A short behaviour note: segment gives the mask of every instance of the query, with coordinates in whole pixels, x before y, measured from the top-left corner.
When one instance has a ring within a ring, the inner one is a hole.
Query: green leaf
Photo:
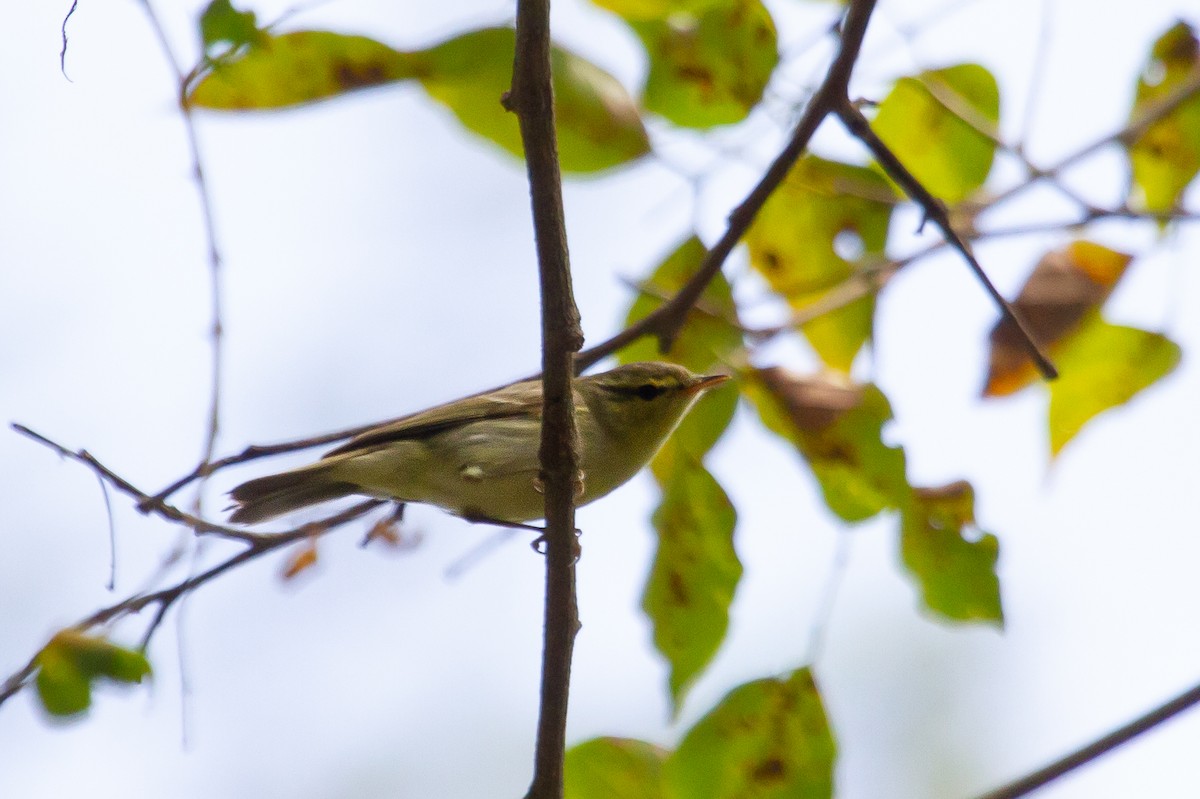
[[[676,457],[674,470],[663,487],[664,497],[652,518],[660,542],[641,604],[654,625],[654,643],[670,665],[669,686],[675,711],[681,705],[686,689],[718,649],[728,627],[728,610],[742,572],[732,541],[737,514],[723,490],[699,462]]]
[[[905,473],[905,457],[902,449],[885,445],[882,438],[883,427],[892,417],[890,405],[880,390],[872,385],[851,385],[832,382],[828,377],[800,378],[779,368],[757,369],[743,380],[743,391],[753,404],[766,427],[794,445],[809,464],[822,489],[826,503],[831,511],[847,522],[862,521],[885,510],[903,508],[911,491]]]
[[[775,26],[769,12],[759,0],[732,0],[696,13],[678,12],[664,18],[636,23],[632,26],[643,42],[649,59],[649,71],[643,96],[643,104],[647,110],[660,115],[677,125],[701,129],[739,122],[758,104],[778,59]]]
[[[593,4],[613,12],[627,20],[641,20],[664,19],[675,14],[696,14],[726,1],[724,0],[593,0]]]
[[[697,373],[706,373],[715,366],[736,359],[744,346],[743,336],[737,322],[737,312],[730,287],[723,274],[718,273],[707,285],[698,302],[688,312],[683,325],[666,355],[660,353],[655,339],[646,337],[623,349],[618,355],[622,363],[665,359],[680,364]],[[699,461],[712,448],[728,426],[736,409],[737,399],[736,386],[729,384],[709,392],[686,417],[653,461],[652,466],[661,485],[669,481],[676,457],[682,454],[693,461]],[[696,274],[709,251],[693,236],[675,249],[640,286],[640,291],[625,319],[625,328],[636,323],[660,307],[666,298],[674,295]]]
[[[1132,173],[1131,204],[1153,213],[1167,213],[1175,210],[1184,191],[1200,170],[1200,92],[1194,94],[1171,112],[1149,125],[1128,147]],[[1192,79],[1200,67],[1200,45],[1192,28],[1184,22],[1177,22],[1156,41],[1138,83],[1130,120],[1135,122],[1154,110],[1154,105]]]
[[[753,797],[757,799],[826,799],[832,796],[836,747],[819,692],[809,670],[803,667],[782,678],[757,680],[734,689],[690,730],[664,765],[665,796],[671,799],[727,799],[731,797]]]
[[[217,59],[209,72],[190,88],[187,101],[192,106],[223,110],[257,110],[282,108],[338,96],[354,90],[380,85],[413,76],[413,65],[409,56],[372,39],[323,31],[300,31],[274,36],[264,36],[247,50],[229,59]]]
[[[1056,456],[1090,419],[1107,410],[1121,405],[1174,370],[1181,358],[1181,348],[1163,335],[1130,327],[1113,325],[1103,320],[1098,311],[1093,311],[1079,329],[1056,355],[1060,378],[1050,384],[1049,432],[1052,456]]]
[[[225,44],[230,49],[261,44],[268,35],[258,27],[255,13],[251,11],[243,12],[237,11],[229,0],[212,0],[201,15],[199,24],[201,39],[205,52],[210,54],[220,45]]]
[[[800,160],[760,211],[746,237],[752,265],[796,311],[805,311],[849,280],[884,251],[895,194],[886,181],[870,169],[808,156]],[[802,330],[825,364],[846,373],[871,331],[875,299],[873,290],[861,298],[802,325]]]
[[[73,629],[65,629],[56,634],[38,654],[36,685],[43,707],[54,716],[67,716],[79,714],[90,706],[92,683],[100,679],[123,683],[138,683],[151,672],[150,665],[142,653],[117,646],[100,637],[90,636]]]
[[[564,763],[564,799],[658,799],[662,798],[661,770],[666,751],[649,743],[638,740],[610,737],[602,737],[581,743],[567,750]]]
[[[208,71],[189,89],[188,102],[193,106],[224,110],[275,109],[331,98],[353,90],[416,78],[433,99],[450,109],[464,126],[520,158],[523,154],[517,118],[500,103],[511,86],[515,33],[510,27],[472,31],[420,52],[401,52],[369,38],[322,31],[303,31],[263,37],[250,48],[212,62]],[[566,172],[596,172],[633,161],[649,152],[649,141],[635,102],[615,78],[584,59],[557,47],[552,49],[558,142],[562,169]]]
[[[984,184],[993,163],[1000,100],[997,82],[988,70],[978,64],[962,64],[899,79],[879,107],[872,128],[916,178],[935,196],[950,204],[955,204],[965,199]]]
[[[605,170],[635,160],[649,152],[649,141],[635,102],[611,74],[560,47],[552,48],[556,120],[561,163],[564,171],[588,173]],[[421,83],[432,98],[449,108],[464,126],[520,158],[523,154],[517,118],[501,106],[501,98],[511,87],[515,34],[511,28],[491,28],[466,33],[415,55]]]
[[[683,324],[668,353],[660,353],[656,339],[646,336],[625,348],[618,354],[622,363],[666,359],[684,366],[696,373],[708,372],[715,364],[728,361],[743,348],[743,337],[737,321],[737,311],[730,286],[723,274],[718,273],[707,285],[697,303],[688,311]],[[640,291],[625,319],[626,327],[638,322],[661,306],[666,298],[674,296],[698,271],[708,252],[697,238],[693,237],[686,240],[668,256],[640,286]]]
[[[692,464],[699,463],[726,431],[736,411],[739,395],[736,382],[732,381],[708,392],[685,417],[679,426],[652,460],[650,466],[661,487],[667,485],[677,470],[691,468]]]
[[[974,492],[969,483],[960,481],[941,488],[931,489],[914,489],[910,502],[902,513],[901,548],[904,565],[919,582],[925,606],[935,613],[955,621],[987,621],[1003,626],[1003,619],[999,582],[995,569],[1000,544],[995,536],[977,531],[972,540],[964,536],[964,528],[974,528]]]

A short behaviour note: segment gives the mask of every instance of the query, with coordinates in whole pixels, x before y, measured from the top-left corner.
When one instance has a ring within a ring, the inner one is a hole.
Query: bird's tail
[[[314,504],[347,496],[362,490],[354,484],[337,478],[336,471],[337,461],[326,461],[313,464],[293,470],[248,481],[235,488],[229,493],[235,504],[230,520],[235,523],[250,524],[261,522]]]

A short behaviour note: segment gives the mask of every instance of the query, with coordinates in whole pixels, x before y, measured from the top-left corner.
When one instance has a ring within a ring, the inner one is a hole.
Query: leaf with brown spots
[[[651,518],[658,534],[658,548],[641,605],[654,626],[654,644],[670,665],[669,687],[675,712],[680,708],[687,687],[714,655],[724,638],[728,623],[728,610],[743,570],[732,545],[736,513],[725,492],[697,459],[676,456],[668,481],[662,485],[663,500]]]
[[[754,797],[758,799],[827,799],[832,796],[836,746],[819,692],[808,668],[799,669],[784,677],[759,680],[737,687],[689,730],[675,752],[667,758],[662,771],[666,796],[693,799],[726,799],[730,797]]]
[[[1088,313],[1102,306],[1126,270],[1132,256],[1081,239],[1043,256],[1013,303],[1013,308],[1024,320],[1037,343],[1055,358],[1076,332]],[[1002,318],[990,333],[989,370],[983,392],[984,396],[1002,396],[1014,393],[1038,378],[1038,372],[1022,342],[1024,336],[1010,323]],[[1060,363],[1059,373],[1067,374]]]
[[[999,543],[996,537],[975,528],[973,487],[964,480],[943,487],[914,489],[911,503],[904,507],[901,534],[901,551],[904,564],[920,585],[924,605],[936,614],[955,621],[985,621],[1004,626],[999,581],[995,569],[998,556]]]
[[[756,370],[744,376],[743,391],[756,408],[765,426],[791,443],[807,461],[823,491],[828,508],[848,523],[862,521],[884,510],[903,507],[910,491],[905,474],[905,457],[902,449],[885,445],[882,438],[883,427],[892,417],[890,405],[880,390],[872,385],[858,385],[824,376],[801,377],[775,367]]]
[[[264,35],[228,58],[218,58],[195,84],[189,87],[187,101],[191,106],[220,110],[262,110],[288,107],[342,95],[348,92],[413,77],[412,57],[370,38],[323,31],[297,31],[272,36]]]
[[[734,0],[693,12],[680,11],[659,19],[630,23],[644,45],[650,63],[643,95],[643,104],[647,110],[660,115],[677,125],[701,129],[741,122],[761,100],[763,92],[778,61],[775,26],[769,12],[759,0]]]
[[[752,267],[764,277],[770,287],[799,313],[822,301],[833,291],[878,260],[884,251],[892,210],[898,198],[885,179],[870,169],[808,156],[800,160],[760,211],[746,236]],[[831,367],[846,373],[871,332],[876,298],[872,293],[806,323],[800,328],[821,359]]]

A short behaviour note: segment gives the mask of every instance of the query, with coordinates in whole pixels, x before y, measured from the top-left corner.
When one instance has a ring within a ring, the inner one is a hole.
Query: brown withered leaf
[[[1088,312],[1103,305],[1132,259],[1132,255],[1112,250],[1092,242],[1079,240],[1064,248],[1046,253],[1039,262],[1012,304],[1015,311],[1026,323],[1035,341],[1051,355],[1076,331]],[[1038,373],[1023,344],[1023,337],[1013,324],[1002,318],[990,332],[989,369],[983,396],[1005,396],[1016,392],[1036,379]]]
[[[861,404],[863,396],[862,385],[840,385],[820,376],[801,376],[795,375],[780,367],[768,367],[758,371],[758,376],[783,404],[793,424],[802,431],[817,432],[829,426],[843,414]]]

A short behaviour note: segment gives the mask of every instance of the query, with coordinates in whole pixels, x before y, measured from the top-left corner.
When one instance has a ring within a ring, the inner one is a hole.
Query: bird
[[[247,481],[230,490],[233,524],[256,524],[323,502],[356,495],[407,503],[430,504],[467,520],[519,527],[545,516],[539,457],[543,392],[541,379],[534,379],[442,404],[366,430],[309,465]],[[603,497],[633,477],[656,453],[701,395],[729,379],[729,374],[697,375],[676,364],[655,361],[625,364],[601,373],[575,378],[572,383],[578,440],[579,472],[575,501],[578,507]]]

